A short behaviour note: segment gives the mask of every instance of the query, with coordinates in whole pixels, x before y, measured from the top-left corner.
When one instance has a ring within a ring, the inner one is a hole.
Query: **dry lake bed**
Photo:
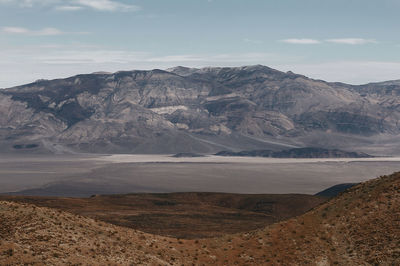
[[[96,194],[150,192],[192,192],[196,191],[267,194],[274,193],[297,193],[314,194],[333,185],[344,183],[354,183],[364,181],[378,176],[392,173],[400,170],[400,158],[396,157],[356,159],[288,159],[212,156],[189,158],[175,158],[168,155],[91,155],[87,154],[71,155],[4,155],[0,156],[0,193],[12,192],[27,195],[86,196]]]

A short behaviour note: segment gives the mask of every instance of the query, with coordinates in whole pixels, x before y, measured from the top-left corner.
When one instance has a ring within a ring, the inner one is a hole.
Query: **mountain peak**
[[[235,67],[213,67],[211,66],[199,68],[193,68],[181,66],[174,67],[166,69],[166,71],[177,74],[183,76],[188,76],[195,73],[203,74],[206,73],[212,73],[216,74],[222,71],[264,71],[282,73],[284,72],[282,72],[266,66],[259,64],[255,65],[250,65]]]
[[[199,70],[198,68],[192,68],[181,66],[178,66],[174,67],[166,69],[166,71],[173,73],[178,75],[185,76],[189,75]]]

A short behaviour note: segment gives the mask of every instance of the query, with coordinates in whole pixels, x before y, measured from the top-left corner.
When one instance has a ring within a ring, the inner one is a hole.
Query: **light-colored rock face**
[[[30,117],[33,115],[33,110],[27,109],[26,103],[18,102],[13,101],[10,96],[4,96],[0,98],[0,123],[1,127],[10,127],[15,128],[20,124],[28,122]]]
[[[152,152],[157,151],[156,143],[163,142],[166,148],[159,152],[194,151],[198,150],[209,151],[219,150],[218,145],[223,142],[227,146],[247,148],[246,143],[241,138],[250,138],[260,140],[279,137],[281,140],[290,142],[292,137],[303,137],[312,134],[336,133],[357,136],[372,136],[381,134],[398,135],[400,127],[399,121],[400,85],[395,82],[372,84],[361,86],[328,83],[309,79],[292,73],[283,73],[260,65],[236,68],[212,68],[194,69],[179,67],[168,70],[138,71],[81,75],[62,80],[44,81],[0,91],[0,140],[11,139],[15,142],[24,142],[28,135],[30,139],[44,139],[51,142],[82,147],[82,144],[92,146],[91,151],[101,151],[103,146],[108,151],[135,152],[135,147],[146,144]],[[186,143],[178,148],[173,146],[183,135]]]
[[[180,110],[187,111],[188,109],[189,108],[183,105],[178,105],[176,106],[170,106],[154,108],[149,108],[151,111],[161,115],[166,114],[171,114],[178,110]]]
[[[27,107],[27,103],[12,100],[10,96],[3,96],[0,93],[0,117],[0,128],[8,131],[7,138],[11,141],[15,138],[23,139],[28,141],[31,140],[39,139],[53,136],[66,128],[66,125],[52,114],[44,112],[36,112],[32,109]]]

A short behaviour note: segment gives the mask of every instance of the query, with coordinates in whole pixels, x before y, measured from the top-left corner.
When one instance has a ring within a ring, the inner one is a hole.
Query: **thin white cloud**
[[[293,38],[289,39],[285,39],[280,41],[291,44],[318,44],[322,43],[320,41],[315,39],[301,38]]]
[[[70,5],[68,6],[59,6],[55,7],[55,10],[62,11],[76,11],[84,9],[82,6],[76,6]]]
[[[27,28],[17,27],[4,27],[3,26],[2,31],[6,33],[19,34],[25,34],[29,33],[29,30],[25,29]]]
[[[50,27],[41,29],[39,30],[31,30],[26,28],[20,27],[2,27],[1,32],[9,34],[23,35],[38,36],[53,36],[67,34],[87,34],[87,32],[64,32],[58,29]]]
[[[51,36],[65,34],[65,33],[55,28],[45,28],[38,31],[32,31],[30,32],[34,35],[43,36]]]
[[[0,4],[9,4],[16,5],[23,8],[30,8],[36,6],[44,6],[54,4],[56,4],[60,2],[60,0],[0,0]]]
[[[85,9],[100,11],[104,11],[117,12],[117,11],[124,12],[128,12],[137,11],[141,9],[138,5],[126,4],[116,0],[0,0],[0,4],[13,5],[18,6],[22,8],[32,8],[36,6],[46,6],[54,9],[60,11],[75,11]]]
[[[280,41],[283,42],[291,44],[313,44],[332,43],[341,44],[356,45],[360,45],[372,43],[377,43],[379,42],[374,39],[353,38],[341,38],[327,39],[323,41],[317,40],[318,39],[298,38],[293,38],[289,39],[285,39]]]
[[[28,35],[39,36],[48,36],[59,35],[63,34],[63,32],[55,28],[46,28],[39,30],[35,31],[20,27],[3,27],[2,30],[2,32],[12,34]]]
[[[353,38],[352,38],[340,38],[336,39],[327,39],[326,42],[341,44],[358,45],[373,43],[377,43],[378,42],[374,39]]]
[[[245,38],[242,40],[247,43],[255,44],[259,44],[264,43],[262,41],[253,39]]]
[[[138,6],[134,5],[130,5],[115,1],[107,0],[75,0],[71,2],[78,4],[76,5],[78,5],[96,10],[103,11],[124,11],[122,12],[137,11],[141,9]]]

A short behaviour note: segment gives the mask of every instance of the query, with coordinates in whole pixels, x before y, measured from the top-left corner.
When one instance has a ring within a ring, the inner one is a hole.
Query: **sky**
[[[115,72],[121,70],[148,69],[163,69],[180,65],[191,67],[222,66],[237,66],[261,64],[283,71],[291,71],[317,79],[355,84],[400,79],[400,0],[395,0],[0,0],[0,89],[44,79],[63,78],[77,74],[101,71]]]

